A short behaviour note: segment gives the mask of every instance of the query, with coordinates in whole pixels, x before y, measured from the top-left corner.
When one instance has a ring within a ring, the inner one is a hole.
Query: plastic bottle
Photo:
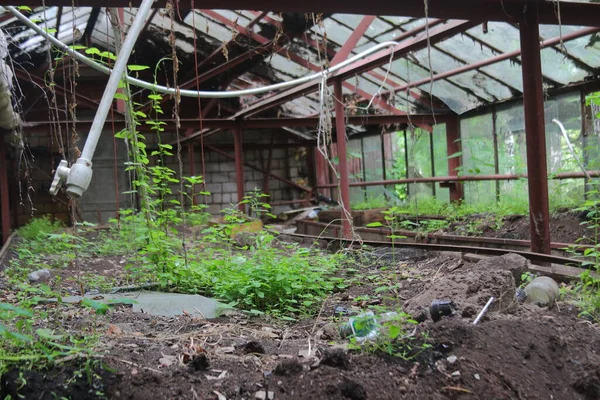
[[[379,328],[381,323],[394,319],[398,314],[395,312],[388,312],[376,316],[371,310],[350,318],[347,323],[341,326],[340,330],[340,334],[342,338],[354,337],[360,342],[373,339],[377,337],[379,333]]]
[[[552,279],[545,276],[541,276],[531,281],[524,289],[525,294],[526,296],[525,303],[530,304],[535,304],[541,307],[547,307],[551,308],[559,297],[559,285]]]

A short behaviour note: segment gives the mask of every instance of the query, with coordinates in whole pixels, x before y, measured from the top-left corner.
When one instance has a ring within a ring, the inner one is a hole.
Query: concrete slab
[[[224,314],[227,310],[231,310],[228,306],[213,299],[198,295],[159,292],[153,291],[136,291],[124,293],[87,295],[83,297],[99,301],[108,301],[122,299],[130,299],[135,300],[133,307],[133,312],[142,312],[153,315],[170,317],[174,316],[181,315],[185,312],[195,317],[202,317],[208,319],[215,318]],[[76,303],[82,300],[82,296],[71,296],[63,298],[63,302],[72,303]]]

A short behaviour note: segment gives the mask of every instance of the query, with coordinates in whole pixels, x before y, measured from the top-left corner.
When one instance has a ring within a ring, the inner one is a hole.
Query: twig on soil
[[[287,334],[289,330],[289,328],[286,328],[282,335],[282,339],[279,345],[278,344],[278,349],[282,349],[281,348],[283,344],[286,340],[287,338]]]
[[[115,358],[115,360],[135,367],[140,368],[153,372],[160,374],[162,374],[164,373],[160,371],[149,367],[142,366],[136,363],[122,359],[119,359]]]
[[[195,390],[193,386],[191,387],[191,391],[193,395],[194,400],[195,399],[198,399],[199,400],[200,398]]]
[[[471,394],[473,392],[469,390],[464,388],[458,387],[448,386],[446,386],[442,388],[442,390],[446,390],[457,391],[465,393],[467,393]]]
[[[194,309],[198,312],[203,319],[207,319],[205,315],[203,314],[201,310],[196,307]]]
[[[328,295],[323,301],[318,313],[315,319],[315,324],[314,322],[310,335],[314,334],[314,333],[320,317],[327,301],[329,297]]]

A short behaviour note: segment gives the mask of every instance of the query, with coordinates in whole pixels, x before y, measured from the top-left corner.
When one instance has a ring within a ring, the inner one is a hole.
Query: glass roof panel
[[[291,76],[298,77],[310,74],[312,71],[278,54],[273,54],[265,60],[270,66]]]
[[[491,75],[496,77],[501,78],[506,82],[510,84],[510,86],[521,92],[523,91],[522,74],[520,64],[510,60],[505,60],[500,62],[492,64],[488,66],[482,67],[481,70]]]
[[[599,68],[600,52],[600,36],[593,35],[589,35],[571,41],[565,42],[564,45],[569,53],[588,65],[595,68]]]
[[[447,82],[443,81],[435,81],[433,87],[433,95],[443,101],[450,109],[458,114],[462,114],[462,113],[482,105],[483,103],[475,97],[461,90]],[[421,90],[429,91],[431,86],[428,84],[420,86]]]
[[[552,79],[562,84],[566,84],[582,80],[588,75],[585,71],[579,68],[570,60],[562,54],[551,48],[546,48],[541,50],[542,68],[542,73]]]
[[[507,23],[489,21],[488,24],[488,33],[483,33],[482,26],[476,26],[468,30],[467,32],[482,41],[503,52],[509,52],[521,49],[520,48],[520,44],[519,31],[514,27]]]

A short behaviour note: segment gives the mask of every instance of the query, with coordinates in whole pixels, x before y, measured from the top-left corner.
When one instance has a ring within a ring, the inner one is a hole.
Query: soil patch
[[[101,375],[101,380],[61,386],[58,397],[94,398],[90,393],[102,392],[109,399],[482,399],[596,399],[600,397],[600,335],[598,326],[577,318],[577,310],[563,302],[551,310],[522,305],[513,301],[517,275],[522,261],[519,257],[507,256],[476,264],[466,262],[454,253],[409,254],[388,250],[358,252],[345,275],[349,288],[329,297],[317,316],[290,324],[262,317],[258,318],[240,314],[208,320],[185,315],[167,318],[132,312],[128,307],[117,308],[105,316],[94,316],[91,312],[64,320],[65,326],[74,333],[95,331],[99,333],[98,359],[108,367]],[[371,306],[380,306],[417,313],[438,297],[456,301],[461,311],[435,322],[428,318],[411,328],[415,339],[410,359],[394,358],[377,351],[369,353],[348,349],[348,341],[340,338],[339,328],[349,316]],[[26,387],[18,390],[29,398],[53,399],[52,391],[73,373],[73,369],[57,367],[51,371],[29,376]],[[492,295],[500,299],[477,327],[472,324],[474,315]],[[19,377],[5,374],[0,388],[5,394],[17,386]]]

